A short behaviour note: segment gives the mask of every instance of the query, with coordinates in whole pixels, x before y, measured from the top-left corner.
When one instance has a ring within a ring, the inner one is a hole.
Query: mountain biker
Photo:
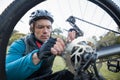
[[[57,72],[53,74],[52,73],[52,68],[53,62],[55,58],[55,56],[60,55],[61,55],[65,48],[65,44],[63,40],[59,38],[53,38],[51,37],[52,25],[53,21],[54,23],[53,17],[50,12],[49,12],[46,10],[37,10],[32,13],[31,14],[29,23],[30,27],[30,29],[31,33],[26,36],[26,37],[19,39],[14,42],[13,42],[8,51],[6,58],[6,71],[7,79],[10,80],[28,80],[30,79],[35,80],[38,78],[41,80],[73,80],[73,74],[68,71],[69,70],[64,70]],[[72,31],[68,33],[67,41],[68,40],[72,41],[75,37],[75,31]]]

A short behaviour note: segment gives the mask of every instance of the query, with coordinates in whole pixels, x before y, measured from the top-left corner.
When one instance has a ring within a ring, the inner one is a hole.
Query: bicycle
[[[5,55],[8,42],[12,32],[14,28],[17,23],[26,12],[36,5],[37,5],[42,2],[46,0],[31,0],[33,1],[29,0],[16,0],[10,4],[3,12],[0,17],[0,25],[1,23],[0,28],[0,46],[1,44],[0,49],[0,62],[1,60],[0,65],[1,65],[0,68],[0,75],[2,80],[5,80],[6,79],[5,72]],[[114,20],[120,29],[120,9],[118,7],[113,1],[109,0],[87,0],[99,6],[109,14]],[[105,54],[101,55],[104,56],[104,55]]]

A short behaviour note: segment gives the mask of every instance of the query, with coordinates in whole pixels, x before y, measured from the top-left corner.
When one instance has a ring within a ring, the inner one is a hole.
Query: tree
[[[117,37],[115,33],[111,32],[108,32],[105,36],[101,36],[99,41],[98,44],[99,42],[99,47],[103,47],[112,45],[116,44]]]
[[[62,28],[56,28],[51,32],[54,34],[60,35],[60,33],[63,33],[61,29]]]
[[[116,42],[116,44],[120,44],[120,36],[118,36]]]
[[[10,39],[9,40],[8,46],[9,45],[10,45],[16,40],[26,35],[22,33],[19,33],[19,31],[14,30]]]

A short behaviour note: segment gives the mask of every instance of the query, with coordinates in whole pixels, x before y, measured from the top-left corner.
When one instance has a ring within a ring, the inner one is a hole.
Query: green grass
[[[57,56],[55,59],[53,67],[53,72],[56,72],[62,70],[66,68],[65,63],[63,59],[61,57]]]
[[[116,73],[112,72],[107,69],[107,64],[104,63],[100,71],[107,80],[120,80],[120,72]]]
[[[114,73],[110,71],[107,69],[107,64],[106,66],[105,62],[100,70],[100,72],[106,79],[107,80],[120,80],[120,72],[118,73]],[[56,57],[54,62],[53,69],[54,72],[62,70],[66,68],[64,60],[60,57]]]

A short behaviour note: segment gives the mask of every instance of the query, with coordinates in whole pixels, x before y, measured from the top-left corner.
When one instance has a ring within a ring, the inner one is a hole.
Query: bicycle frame
[[[87,80],[85,79],[90,80],[104,80],[104,78],[103,77],[99,75],[96,65],[97,58],[98,59],[104,59],[104,58],[116,55],[120,55],[120,44],[104,47],[98,50],[94,51],[94,49],[92,49],[92,47],[87,44],[88,41],[92,43],[91,41],[85,39],[81,40],[83,35],[83,31],[81,31],[77,25],[75,23],[75,18],[72,16],[67,19],[67,20],[74,29],[76,29],[76,30],[79,34],[78,33],[79,37],[77,39],[68,44],[68,46],[66,50],[66,53],[69,53],[70,57],[71,55],[71,59],[70,59],[72,64],[73,64],[75,71],[75,80],[83,80],[83,79]],[[109,60],[109,58],[107,62],[108,64],[108,70],[112,71],[113,72],[119,72],[120,70],[120,61],[116,59],[114,61],[118,62],[115,64],[110,63],[114,60]],[[89,72],[89,67],[91,66],[93,67],[94,73],[90,71]],[[113,70],[110,68],[112,67],[116,68]],[[88,51],[85,49],[89,48],[89,50]],[[97,77],[92,77],[95,75]],[[120,32],[115,32],[118,33]],[[74,57],[74,61],[73,59]]]

